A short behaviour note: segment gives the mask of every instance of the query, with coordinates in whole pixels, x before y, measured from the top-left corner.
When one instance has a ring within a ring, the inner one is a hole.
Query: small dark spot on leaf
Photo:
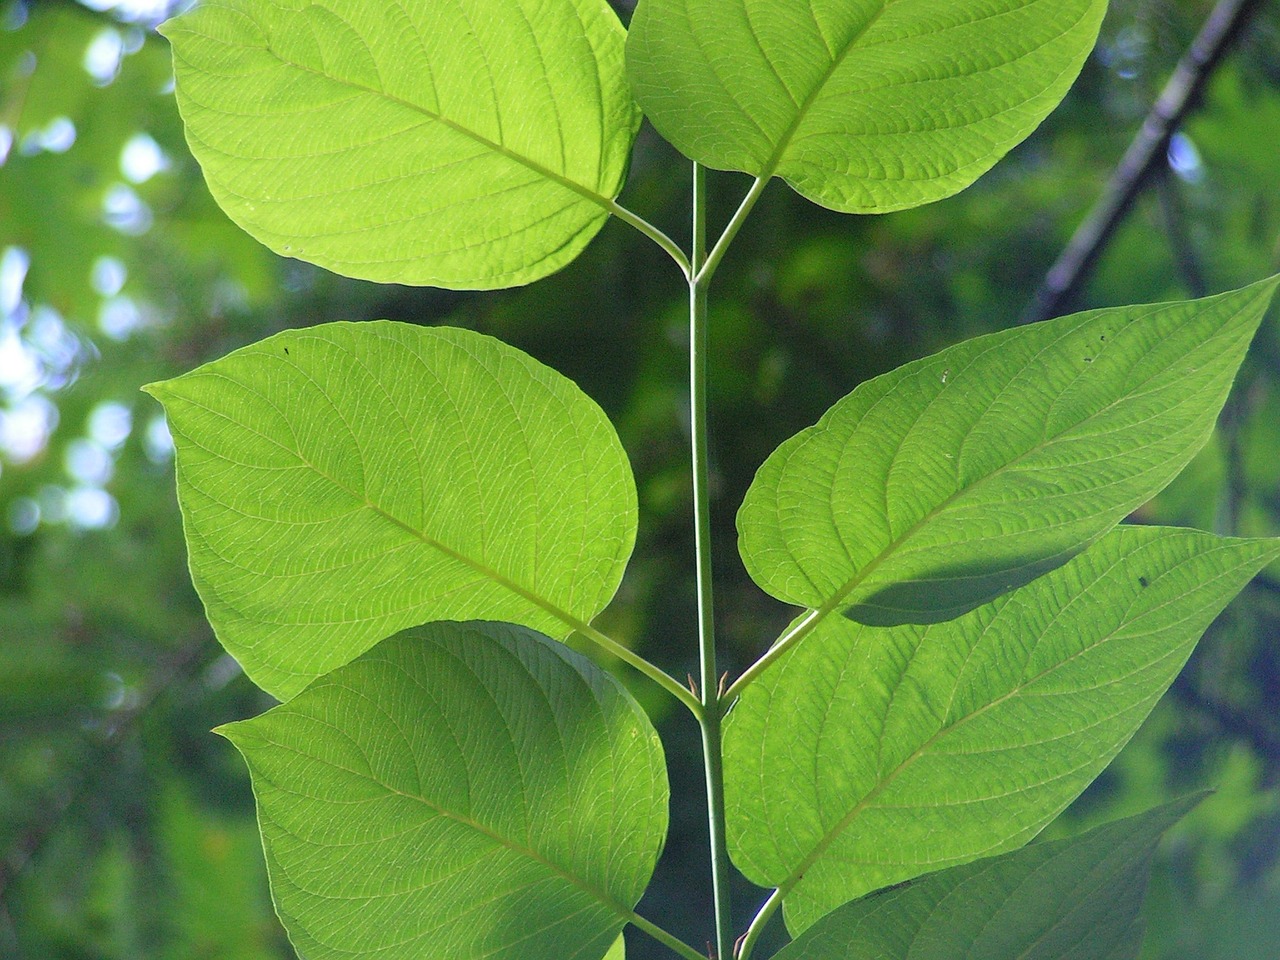
[[[284,354],[287,356],[289,355],[289,351],[288,347],[284,347],[283,350]]]
[[[1103,334],[1099,336],[1100,341],[1101,341],[1105,342],[1107,338],[1105,334]]]
[[[1144,576],[1140,576],[1138,579],[1141,587],[1145,588],[1149,586],[1149,580]]]
[[[1091,363],[1093,362],[1093,358],[1091,357],[1084,357],[1083,360],[1087,363]]]

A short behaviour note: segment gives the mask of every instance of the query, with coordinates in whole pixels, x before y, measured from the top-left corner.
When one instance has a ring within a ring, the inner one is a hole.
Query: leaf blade
[[[193,578],[219,639],[262,687],[284,699],[397,630],[431,620],[497,616],[562,637],[600,612],[616,590],[635,538],[636,495],[626,455],[602,411],[567,379],[495,339],[453,328],[427,328],[384,322],[332,324],[278,335],[148,390],[164,404],[177,445],[178,484]]]
[[[475,289],[527,284],[568,264],[602,226],[622,185],[639,119],[622,75],[624,31],[608,6],[599,0],[561,0],[553,5],[516,0],[468,0],[455,8],[335,0],[326,6],[293,0],[224,0],[203,5],[167,23],[163,31],[173,45],[179,104],[190,144],[220,205],[237,223],[273,250],[361,279]]]
[[[778,599],[817,610],[821,618],[838,611],[870,624],[930,622],[961,614],[1060,565],[1168,483],[1206,442],[1239,364],[1280,280],[1275,277],[1243,289],[1193,302],[1092,311],[971,340],[867,382],[839,402],[816,424],[783,443],[762,465],[738,512],[739,550],[754,582]]]
[[[667,789],[661,746],[647,718],[616,680],[563,646],[522,628],[492,623],[437,623],[393,637],[261,717],[220,728],[249,762],[277,908],[301,954],[318,958],[373,953],[391,960],[418,956],[596,958],[610,950],[648,881],[665,837]]]
[[[777,174],[808,199],[843,212],[885,212],[931,202],[963,189],[1030,133],[1064,95],[1095,41],[1105,7],[1103,0],[968,2],[946,5],[878,0],[838,3],[683,0],[642,0],[633,19],[627,46],[627,70],[639,104],[661,133],[687,156],[716,169],[740,170],[766,179]]]
[[[780,960],[959,960],[977,956],[994,960],[1133,960],[1141,946],[1141,916],[1152,856],[1162,836],[1200,799],[1193,796],[1062,840],[1033,844],[1008,854],[931,874],[907,887],[845,904],[825,916],[776,956]]]
[[[833,619],[784,656],[745,691],[725,724],[725,760],[729,850],[740,870],[757,885],[783,888],[787,924],[797,934],[840,903],[927,872],[1011,849],[1029,840],[1091,782],[1138,727],[1175,676],[1204,629],[1248,579],[1280,553],[1277,541],[1228,540],[1186,530],[1122,526],[1052,574],[953,621],[925,626],[869,627]]]

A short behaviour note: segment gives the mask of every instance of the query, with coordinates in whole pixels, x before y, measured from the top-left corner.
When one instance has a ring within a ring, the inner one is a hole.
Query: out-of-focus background
[[[499,336],[575,379],[613,417],[636,470],[643,518],[638,547],[606,627],[678,676],[695,669],[682,282],[664,255],[620,223],[611,223],[575,264],[533,287],[486,295],[351,282],[273,255],[234,227],[214,205],[185,146],[171,91],[169,49],[152,27],[167,15],[165,0],[0,0],[0,956],[6,960],[264,960],[293,956],[270,908],[246,772],[231,747],[208,730],[271,706],[215,643],[188,579],[173,482],[172,448],[159,407],[137,389],[281,329],[337,319],[383,318],[463,326]],[[1280,4],[1248,0],[1114,0],[1098,47],[1066,103],[994,172],[955,199],[893,216],[850,218],[820,210],[774,183],[719,273],[712,302],[713,483],[718,612],[725,668],[736,674],[767,645],[791,614],[751,586],[736,555],[733,515],[755,469],[772,449],[864,379],[964,338],[1006,327],[1043,312],[1184,297],[1239,286],[1280,270]],[[1276,960],[1280,955],[1280,580],[1264,575],[1218,620],[1176,686],[1114,765],[1051,830],[1065,832],[1207,786],[1217,790],[1168,840],[1152,887],[1147,957],[1163,960]],[[1246,534],[1280,535],[1280,315],[1273,311],[1252,351],[1213,443],[1170,489],[1132,519]],[[653,888],[640,908],[695,944],[709,938],[702,795],[696,728],[640,681],[632,686],[658,722],[674,769],[673,830]],[[689,166],[645,128],[623,201],[682,238]],[[1077,238],[1086,268],[1057,270],[1064,297],[1039,288],[1112,179],[1116,228]],[[745,178],[714,174],[713,225],[723,224],[746,188]],[[1150,163],[1119,163],[1164,90],[1164,107],[1147,122]],[[737,891],[740,916],[762,895],[744,882]],[[632,959],[664,955],[636,939]]]

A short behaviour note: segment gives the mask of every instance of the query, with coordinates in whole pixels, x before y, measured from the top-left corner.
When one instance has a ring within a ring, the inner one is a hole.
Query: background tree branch
[[[1033,322],[1058,315],[1069,307],[1114,233],[1156,172],[1163,167],[1170,139],[1198,100],[1218,65],[1262,5],[1262,0],[1220,0],[1165,86],[1096,203],[1047,274],[1021,321]]]

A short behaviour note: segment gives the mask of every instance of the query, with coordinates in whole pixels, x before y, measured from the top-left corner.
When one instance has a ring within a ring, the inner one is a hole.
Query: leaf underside
[[[1141,946],[1143,927],[1141,915],[1153,854],[1163,834],[1200,799],[1194,796],[1063,840],[1032,844],[1018,851],[929,875],[906,887],[839,906],[776,955],[775,960],[1096,960],[1134,960]]]
[[[935,622],[959,615],[1064,563],[1171,481],[1206,442],[1245,352],[1280,279],[1272,278],[1243,289],[1198,301],[1098,310],[976,338],[866,382],[834,406],[818,423],[784,442],[761,467],[738,514],[741,554],[752,579],[777,599],[877,625]]]
[[[219,639],[257,683],[282,700],[401,628],[441,619],[503,618],[561,638],[599,613],[613,596],[634,543],[637,497],[627,457],[603,412],[570,381],[513,348],[474,332],[379,321],[331,324],[277,335],[149,390],[164,404],[177,449],[178,485],[193,578]]]
[[[746,689],[725,724],[725,763],[728,847],[739,869],[757,885],[783,888],[787,925],[796,934],[833,908],[865,893],[936,870],[1015,848],[1033,837],[1094,779],[1137,729],[1177,674],[1208,624],[1260,568],[1280,554],[1279,541],[1225,539],[1197,532],[1151,527],[1120,527],[1060,569],[950,623],[874,628],[834,617],[802,641]]]
[[[661,745],[645,714],[614,678],[562,645],[518,626],[488,623],[438,623],[397,635],[318,681],[291,701],[257,718],[219,728],[242,752],[250,768],[276,907],[297,950],[309,960],[335,960],[355,955],[383,960],[596,960],[620,948],[620,930],[646,887],[666,835],[668,790]]]
[[[785,178],[799,193],[824,206],[847,212],[886,212],[936,201],[967,187],[1037,126],[1067,92],[1095,41],[1107,3],[1099,0],[832,0],[641,0],[627,42],[627,71],[637,100],[660,133],[687,156],[710,167]]]
[[[601,227],[623,182],[640,116],[625,85],[623,28],[605,0],[462,0],[449,4],[354,0],[220,0],[201,4],[162,28],[173,46],[177,96],[189,144],[219,205],[244,229],[275,251],[345,275],[379,281],[461,288],[493,288],[529,283],[569,263]]]

